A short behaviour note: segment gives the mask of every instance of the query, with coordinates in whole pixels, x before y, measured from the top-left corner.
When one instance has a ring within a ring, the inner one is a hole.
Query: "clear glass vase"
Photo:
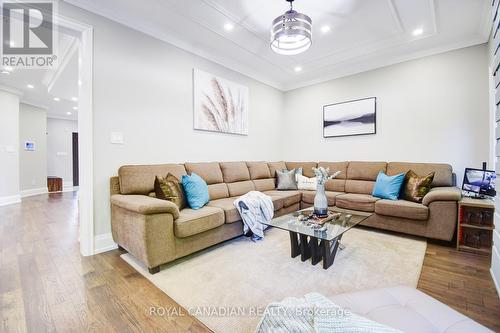
[[[328,205],[327,198],[325,192],[324,184],[319,184],[317,185],[316,194],[314,200],[314,214],[318,216],[327,216],[328,212]]]

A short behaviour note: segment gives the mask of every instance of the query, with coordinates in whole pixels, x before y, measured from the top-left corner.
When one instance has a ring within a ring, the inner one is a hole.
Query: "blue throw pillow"
[[[186,196],[190,208],[195,209],[200,209],[209,202],[209,195],[208,186],[206,182],[199,176],[193,172],[191,175],[182,175],[182,183]]]
[[[393,200],[397,200],[399,196],[405,177],[405,173],[398,174],[394,176],[388,176],[384,173],[380,172],[377,177],[376,181],[372,195],[379,198]]]

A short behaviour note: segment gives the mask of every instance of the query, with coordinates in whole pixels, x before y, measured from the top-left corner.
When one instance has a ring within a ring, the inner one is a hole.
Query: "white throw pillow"
[[[297,186],[299,190],[310,190],[315,191],[317,187],[317,178],[315,177],[309,178],[302,175],[296,175],[297,179]]]

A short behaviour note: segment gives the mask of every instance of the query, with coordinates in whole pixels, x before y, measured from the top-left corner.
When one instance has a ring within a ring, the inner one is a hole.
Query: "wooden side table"
[[[47,177],[47,182],[48,192],[61,192],[63,189],[63,179],[59,177]]]
[[[458,203],[457,239],[457,250],[490,255],[492,251],[493,233],[494,227],[494,212],[495,210],[494,201],[490,199],[483,199],[467,198],[463,197]]]

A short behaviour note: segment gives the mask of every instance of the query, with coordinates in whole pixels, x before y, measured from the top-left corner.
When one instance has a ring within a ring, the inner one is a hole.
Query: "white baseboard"
[[[0,197],[0,206],[5,206],[7,205],[21,203],[21,195],[17,194],[19,195],[8,196]]]
[[[490,269],[490,273],[493,281],[495,285],[497,292],[497,296],[498,294],[500,298],[500,255],[497,250],[496,246],[494,246],[493,249],[492,258],[491,256],[492,265]]]
[[[492,277],[492,279],[496,288],[497,292],[497,296],[498,294],[500,299],[500,285],[496,278],[495,277],[493,270],[490,267],[490,273]]]
[[[22,190],[20,196],[21,194],[21,198],[37,195],[44,194],[48,193],[48,188],[46,187],[41,187],[43,188],[38,188],[26,190]]]
[[[112,235],[113,234],[109,233],[108,234],[104,234],[95,236],[94,239],[94,254],[97,254],[113,250],[119,247],[117,245],[113,240]]]

